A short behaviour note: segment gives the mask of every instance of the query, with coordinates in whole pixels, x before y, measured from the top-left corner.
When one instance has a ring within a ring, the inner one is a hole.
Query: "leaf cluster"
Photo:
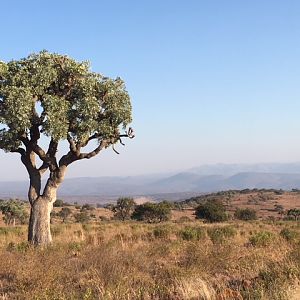
[[[56,141],[65,139],[70,135],[78,145],[85,146],[91,136],[99,140],[110,139],[111,145],[119,140],[120,127],[125,128],[131,121],[131,103],[123,81],[119,78],[111,79],[90,71],[89,62],[78,62],[67,56],[43,51],[20,60],[14,60],[7,63],[0,62],[0,123],[3,127],[0,131],[0,148],[11,151],[22,145],[22,137],[29,137],[32,133],[32,128],[36,127],[42,133]]]

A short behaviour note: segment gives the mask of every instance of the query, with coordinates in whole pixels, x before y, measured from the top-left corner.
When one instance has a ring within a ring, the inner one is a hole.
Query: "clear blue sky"
[[[0,3],[1,32],[0,60],[18,59],[43,49],[69,55],[79,60],[90,60],[93,70],[112,77],[120,76],[127,84],[127,88],[132,98],[136,139],[127,142],[124,148],[120,146],[121,155],[117,156],[110,150],[91,160],[78,163],[70,168],[68,177],[83,176],[130,175],[183,169],[208,163],[218,163],[287,162],[300,160],[300,83],[300,2],[286,0],[216,1],[132,1],[68,0],[37,1],[7,0]],[[0,179],[25,179],[27,175],[16,155],[0,152]],[[9,172],[7,165],[13,165]]]

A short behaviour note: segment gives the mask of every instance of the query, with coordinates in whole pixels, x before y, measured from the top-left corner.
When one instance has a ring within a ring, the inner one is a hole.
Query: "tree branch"
[[[107,148],[109,145],[108,140],[102,140],[99,145],[98,147],[97,147],[92,151],[88,153],[80,153],[79,157],[77,158],[80,159],[89,159],[97,155],[103,148]]]
[[[43,163],[39,169],[38,169],[41,175],[50,167],[50,163],[52,163],[53,167],[51,168],[54,169],[58,167],[56,159],[56,154],[58,146],[58,143],[52,139],[51,140],[49,144],[48,149],[48,150],[46,154],[46,158],[47,158]]]
[[[21,154],[22,155],[20,156],[25,155],[26,152],[25,149],[24,149],[20,147],[21,148],[14,149],[9,152],[16,153],[17,153]]]

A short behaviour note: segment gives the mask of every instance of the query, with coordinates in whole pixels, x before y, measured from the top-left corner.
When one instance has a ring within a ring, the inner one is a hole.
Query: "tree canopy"
[[[93,152],[82,154],[80,148],[86,146],[89,141],[93,139],[98,140],[102,149],[119,141],[122,136],[120,132],[120,126],[124,128],[131,122],[131,105],[129,96],[121,79],[111,79],[90,71],[89,62],[78,62],[67,56],[42,51],[20,60],[14,60],[7,63],[0,62],[0,123],[3,127],[0,131],[0,148],[6,151],[23,152],[25,146],[31,146],[33,150],[43,161],[47,160],[47,155],[37,144],[41,132],[50,138],[52,143],[50,148],[54,151],[59,140],[65,139],[69,141],[71,149],[77,155],[77,159],[89,158],[97,153]]]

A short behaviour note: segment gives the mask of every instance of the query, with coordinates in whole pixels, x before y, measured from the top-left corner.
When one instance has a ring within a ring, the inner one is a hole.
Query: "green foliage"
[[[155,238],[169,238],[172,232],[172,228],[170,226],[166,225],[159,225],[161,226],[156,226],[153,231],[153,234]]]
[[[21,224],[25,224],[26,223],[28,218],[28,214],[22,201],[15,199],[16,200],[10,199],[12,200],[4,201],[0,201],[0,210],[4,216],[4,220],[7,225],[13,225],[17,222]]]
[[[126,220],[130,219],[136,205],[136,204],[133,199],[133,198],[122,197],[117,200],[117,203],[113,208],[114,215],[116,219],[123,220],[123,221]]]
[[[71,209],[67,207],[63,207],[57,214],[58,217],[62,218],[63,222],[65,223],[68,218],[72,213]]]
[[[139,221],[144,221],[150,223],[156,223],[169,220],[171,216],[171,206],[168,202],[164,201],[163,202],[157,203],[152,203],[148,202],[137,206],[136,207],[132,215],[132,218]]]
[[[247,221],[252,220],[256,220],[257,218],[256,211],[252,209],[248,208],[244,208],[246,209],[237,209],[235,212],[234,217],[237,219]]]
[[[225,208],[221,201],[213,200],[200,204],[197,208],[196,206],[195,213],[197,218],[200,219],[205,219],[206,221],[211,223],[216,222],[222,222],[227,220],[228,218]]]
[[[299,237],[299,232],[295,231],[292,230],[288,228],[285,228],[281,230],[280,235],[285,239],[290,242],[292,242],[298,239]]]
[[[178,235],[184,240],[193,241],[200,240],[204,238],[206,234],[204,229],[200,227],[196,227],[186,226],[185,228],[179,231]]]
[[[90,216],[85,210],[84,212],[80,212],[74,215],[75,221],[78,223],[86,223],[90,221]]]
[[[209,228],[207,231],[207,233],[211,240],[214,244],[219,244],[224,242],[228,239],[234,237],[237,233],[235,229],[231,226],[228,226],[224,227],[219,227]]]
[[[287,216],[296,219],[294,220],[298,220],[298,219],[300,216],[300,209],[293,208],[295,209],[291,209],[287,211]]]
[[[23,253],[27,252],[30,248],[30,244],[28,242],[24,242],[18,243],[10,242],[7,247],[7,251],[12,252],[18,252]]]
[[[274,239],[274,234],[270,232],[266,231],[262,231],[252,235],[249,239],[249,241],[251,245],[261,247],[265,247],[271,244]]]
[[[90,136],[95,135],[99,141],[105,139],[109,140],[109,144],[113,144],[119,141],[119,127],[125,128],[131,121],[131,103],[123,81],[119,78],[111,79],[90,71],[89,62],[78,62],[67,56],[43,51],[36,54],[32,54],[26,58],[5,63],[0,61],[0,123],[3,127],[0,131],[0,148],[10,152],[22,145],[22,137],[28,136],[31,128],[39,126],[41,132],[57,141],[64,139],[69,135],[78,143],[85,144]]]

